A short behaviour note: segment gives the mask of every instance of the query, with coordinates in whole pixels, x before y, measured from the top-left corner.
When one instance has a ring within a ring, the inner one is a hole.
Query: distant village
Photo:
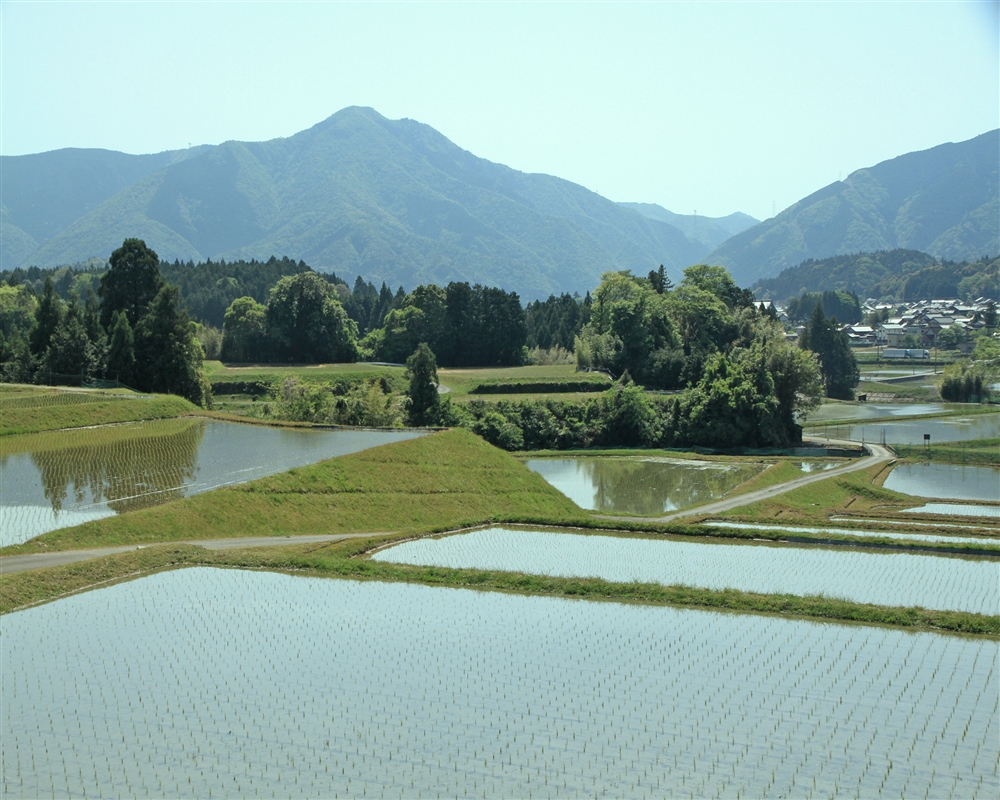
[[[841,329],[846,332],[852,347],[879,347],[902,351],[898,357],[904,357],[905,350],[958,349],[962,355],[970,354],[976,345],[972,334],[987,326],[985,320],[991,307],[995,310],[995,301],[985,297],[980,297],[970,303],[952,299],[938,299],[896,304],[878,302],[874,299],[867,299],[861,306],[864,323],[842,325]],[[805,324],[793,325],[784,308],[770,301],[762,301],[757,305],[761,311],[768,312],[771,308],[788,330],[787,339],[797,340],[805,330]]]

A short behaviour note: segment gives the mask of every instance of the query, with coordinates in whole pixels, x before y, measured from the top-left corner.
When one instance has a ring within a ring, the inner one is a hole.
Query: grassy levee
[[[188,545],[163,545],[103,557],[77,563],[18,573],[0,575],[0,614],[40,602],[50,601],[81,590],[94,588],[118,581],[142,576],[154,571],[195,563],[205,552],[204,548]]]
[[[203,364],[205,377],[213,384],[255,383],[262,384],[279,384],[284,377],[296,377],[303,381],[316,382],[351,383],[383,378],[392,386],[401,390],[405,384],[405,368],[361,363],[290,365],[281,364],[225,365],[218,361],[206,360]]]
[[[0,436],[14,435],[144,420],[171,418],[196,410],[196,406],[182,398],[170,395],[159,395],[151,397],[115,397],[103,394],[73,393],[74,403],[6,404],[0,400]]]
[[[784,493],[769,499],[753,503],[714,515],[721,518],[737,519],[748,522],[779,522],[787,524],[827,524],[831,513],[870,511],[876,507],[903,508],[914,504],[915,498],[874,485],[887,471],[887,465],[879,464],[865,470],[831,477]]]
[[[239,485],[226,487],[159,506],[48,533],[24,544],[2,549],[3,555],[137,543],[149,543],[252,536],[382,532],[425,532],[495,521],[528,519],[571,523],[586,516],[571,501],[522,464],[466,430],[455,429],[412,440],[382,446]]]
[[[900,458],[918,462],[935,462],[957,464],[1000,465],[1000,438],[942,443],[928,446],[920,444],[910,445],[894,445],[895,449]]]

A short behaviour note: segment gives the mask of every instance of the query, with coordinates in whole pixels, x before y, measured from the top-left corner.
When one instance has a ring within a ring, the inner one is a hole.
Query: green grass
[[[955,464],[975,464],[1000,466],[1000,438],[932,444],[928,447],[922,444],[906,445],[895,445],[894,449],[901,458],[913,461],[950,463]]]
[[[465,430],[457,429],[399,443],[378,447],[237,486],[227,487],[151,508],[48,533],[22,545],[2,549],[5,556],[19,553],[127,544],[250,536],[374,532],[425,532],[487,522],[526,518],[559,523],[584,518],[584,512],[524,465]]]
[[[599,373],[577,372],[574,365],[540,365],[517,367],[460,369],[438,368],[439,382],[450,389],[452,397],[457,400],[465,399],[471,391],[481,386],[486,387],[514,383],[541,384],[594,383],[596,393],[608,388],[608,377]],[[550,391],[528,392],[523,393],[495,395],[488,394],[473,395],[476,399],[493,400],[504,399],[508,400],[560,393]],[[568,399],[576,395],[589,396],[590,393],[566,393],[558,396],[562,399]]]
[[[856,394],[875,393],[890,393],[895,394],[897,398],[924,401],[938,398],[937,389],[931,389],[923,386],[906,383],[889,383],[864,381],[859,383],[855,390]],[[936,383],[941,376],[928,376],[928,380],[933,379]]]
[[[22,392],[5,394],[0,404],[0,436],[22,434],[142,420],[170,418],[197,410],[196,406],[182,398],[170,395],[142,396],[117,396],[104,392]]]
[[[823,432],[823,427],[852,425],[861,426],[897,423],[954,417],[965,417],[1000,413],[996,406],[976,404],[961,404],[942,411],[925,414],[899,416],[852,418],[840,418],[811,422],[807,420],[804,425],[804,431],[811,435],[816,435]]]
[[[836,476],[804,486],[771,498],[714,515],[719,518],[736,519],[749,522],[794,524],[801,525],[827,524],[830,514],[869,512],[874,508],[901,508],[914,505],[914,498],[876,485],[888,471],[887,465],[881,464],[868,469]]]
[[[271,384],[278,383],[285,377],[296,377],[302,380],[312,382],[346,382],[351,383],[384,378],[395,388],[402,388],[405,383],[405,368],[352,363],[336,364],[294,365],[270,364],[225,366],[219,361],[205,360],[203,364],[204,374],[211,383],[254,383]]]

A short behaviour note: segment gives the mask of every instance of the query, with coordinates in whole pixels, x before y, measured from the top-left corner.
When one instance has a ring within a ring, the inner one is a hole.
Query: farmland
[[[660,451],[607,450],[512,457],[460,428],[334,457],[319,442],[346,432],[273,429],[183,417],[85,430],[15,435],[0,438],[5,469],[27,458],[46,475],[44,499],[71,508],[81,490],[84,505],[120,495],[121,513],[48,533],[2,550],[3,556],[132,543],[147,547],[66,566],[0,575],[6,667],[19,680],[3,682],[5,795],[76,794],[295,796],[609,796],[997,795],[997,659],[1000,620],[995,576],[1000,526],[988,518],[954,521],[906,512],[924,501],[891,486],[920,479],[924,465],[891,463],[823,476],[850,459],[766,456],[722,457]],[[363,534],[347,541],[215,551],[183,543],[189,540],[330,533]],[[697,506],[805,476],[818,482],[706,518]],[[183,490],[155,508],[114,484],[121,473],[145,475],[144,484]],[[934,409],[920,423],[991,418]],[[689,516],[670,525],[643,518],[690,506]],[[570,461],[579,494],[550,473]],[[234,441],[201,451],[216,427]],[[279,440],[290,437],[299,462],[285,462]],[[253,472],[255,453],[266,453],[270,475]],[[991,510],[988,476],[976,502]],[[601,510],[632,515],[616,521],[600,517]],[[46,400],[52,408],[91,404]],[[487,528],[438,537],[472,525]]]
[[[995,641],[757,616],[534,597],[377,582],[332,581],[264,573],[195,569],[164,573],[4,617],[6,665],[14,679],[3,682],[3,791],[8,796],[126,793],[139,796],[426,796],[652,797],[673,796],[997,796],[998,709]]]

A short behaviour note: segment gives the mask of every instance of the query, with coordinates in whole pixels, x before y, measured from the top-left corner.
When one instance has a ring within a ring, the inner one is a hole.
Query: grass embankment
[[[903,508],[914,504],[915,498],[874,485],[888,470],[887,464],[878,464],[866,470],[831,477],[779,495],[775,497],[730,510],[713,516],[750,522],[805,525],[828,524],[828,518],[831,514],[869,512],[874,508]]]
[[[923,462],[936,462],[958,464],[1000,465],[1000,438],[931,444],[929,447],[921,444],[909,445],[895,445],[894,448],[901,459]]]
[[[196,406],[182,398],[170,395],[139,396],[117,393],[46,390],[29,390],[21,392],[5,392],[0,399],[0,436],[39,432],[123,422],[176,417],[197,410]]]
[[[934,399],[938,399],[938,389],[925,386],[902,382],[898,383],[888,383],[876,381],[860,381],[855,390],[855,394],[877,393],[891,394],[895,395],[894,400],[928,401]],[[940,380],[941,375],[926,375],[928,381],[936,382]]]
[[[440,384],[449,388],[451,396],[456,400],[518,400],[548,396],[566,400],[587,396],[607,390],[611,384],[607,376],[600,373],[577,372],[574,365],[537,365],[517,367],[461,369],[437,368]]]
[[[4,548],[3,555],[126,544],[238,537],[377,532],[428,532],[494,521],[527,519],[557,523],[584,518],[584,512],[524,465],[465,430],[456,429],[420,438],[370,449],[237,486],[226,487],[150,509],[125,514],[46,534],[20,546]]]

